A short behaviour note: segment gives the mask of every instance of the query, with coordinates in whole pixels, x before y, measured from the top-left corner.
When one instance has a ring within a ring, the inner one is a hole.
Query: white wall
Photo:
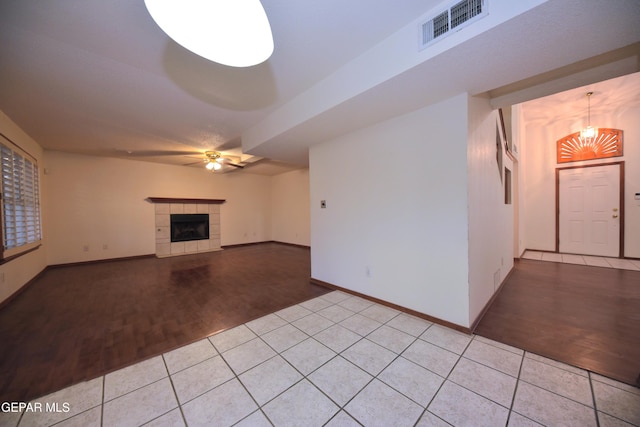
[[[467,95],[463,94],[442,102],[343,136],[311,148],[310,157],[312,277],[342,287],[371,296],[463,326],[469,326],[467,179]],[[320,209],[320,200],[326,200],[327,209]]]
[[[43,237],[43,246],[36,250],[0,265],[0,303],[17,291],[25,284],[43,270],[46,266],[46,262],[45,251],[47,246],[46,233]],[[9,118],[4,113],[0,112],[0,132],[16,144],[23,150],[35,157],[39,164],[41,164],[42,154],[42,148],[32,139],[26,134]],[[45,206],[41,206],[41,213],[44,217]],[[42,181],[42,174],[40,177]]]
[[[272,218],[271,232],[272,240],[306,246],[310,246],[310,211],[309,188],[309,169],[302,169],[281,174],[272,177],[272,198],[271,202],[272,210],[271,218]]]
[[[48,236],[47,263],[51,265],[65,263],[151,254],[155,253],[154,205],[144,199],[148,197],[205,198],[228,200],[221,207],[221,231],[222,245],[228,245],[271,240],[271,178],[258,175],[228,173],[216,175],[202,168],[193,168],[127,160],[78,155],[45,150],[44,163],[47,172],[44,176],[44,192],[48,209],[45,216],[45,230]]]
[[[583,120],[572,121],[561,121],[543,126],[533,123],[524,123],[521,162],[523,166],[521,172],[523,183],[522,192],[523,202],[521,216],[524,225],[523,246],[528,249],[550,251],[555,251],[555,168],[562,167],[612,162],[625,161],[625,257],[640,258],[640,201],[634,200],[634,193],[640,192],[640,121],[640,107],[631,108],[621,105],[619,110],[600,115],[591,114],[591,123],[596,126],[622,129],[624,141],[624,156],[594,161],[566,163],[560,165],[556,164],[556,140],[579,130],[583,127]],[[521,108],[527,108],[525,103]]]
[[[498,112],[492,110],[488,100],[480,98],[469,98],[469,144],[468,148],[469,198],[469,289],[470,319],[473,324],[513,266],[514,250],[513,234],[514,230],[514,221],[513,204],[505,205],[504,168],[508,168],[512,173],[512,189],[516,184],[513,163],[505,152],[503,141],[501,147],[503,163],[502,181],[499,174],[496,156],[496,126],[498,122]]]

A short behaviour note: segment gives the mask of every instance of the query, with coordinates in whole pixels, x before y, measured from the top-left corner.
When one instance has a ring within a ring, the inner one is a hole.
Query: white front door
[[[602,166],[565,169],[559,170],[559,250],[563,253],[568,253],[615,257],[619,257],[620,233],[620,164]]]

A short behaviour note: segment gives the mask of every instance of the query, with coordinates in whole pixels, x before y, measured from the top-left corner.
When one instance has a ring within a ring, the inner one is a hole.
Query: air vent
[[[463,0],[454,4],[444,11],[424,22],[420,26],[420,49],[423,49],[436,40],[439,40],[452,31],[461,29],[464,25],[462,24],[468,24],[486,15],[487,11],[485,4],[485,0]]]

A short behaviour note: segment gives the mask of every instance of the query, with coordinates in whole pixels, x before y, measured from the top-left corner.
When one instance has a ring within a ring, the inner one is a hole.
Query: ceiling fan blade
[[[236,163],[228,158],[223,156],[219,160],[220,164],[232,166],[236,168],[240,168],[240,169],[244,168],[244,165],[239,165],[241,164]]]
[[[203,153],[199,151],[171,150],[115,150],[119,153],[125,156],[136,157],[146,157],[169,156],[195,155],[201,155],[202,157]]]
[[[182,165],[184,166],[189,166],[197,164],[201,164],[205,163],[201,160],[199,161],[192,162],[184,164]]]

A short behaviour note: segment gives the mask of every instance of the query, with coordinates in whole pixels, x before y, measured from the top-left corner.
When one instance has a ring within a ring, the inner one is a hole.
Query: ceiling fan
[[[242,165],[233,160],[230,156],[223,156],[220,152],[216,151],[206,151],[204,154],[205,158],[202,160],[205,164],[206,169],[213,171],[220,170],[224,165],[228,165],[240,169],[244,168],[244,165]],[[193,162],[185,165],[192,165],[200,162]]]
[[[194,161],[182,165],[185,166],[190,166],[203,163],[208,170],[215,171],[221,170],[225,166],[229,166],[238,169],[243,169],[245,166],[240,156],[229,155],[218,151],[205,151],[204,153],[200,151],[164,150],[142,150],[138,151],[130,150],[115,150],[125,157],[148,157],[171,156],[182,156],[193,157],[197,156],[200,160]]]

